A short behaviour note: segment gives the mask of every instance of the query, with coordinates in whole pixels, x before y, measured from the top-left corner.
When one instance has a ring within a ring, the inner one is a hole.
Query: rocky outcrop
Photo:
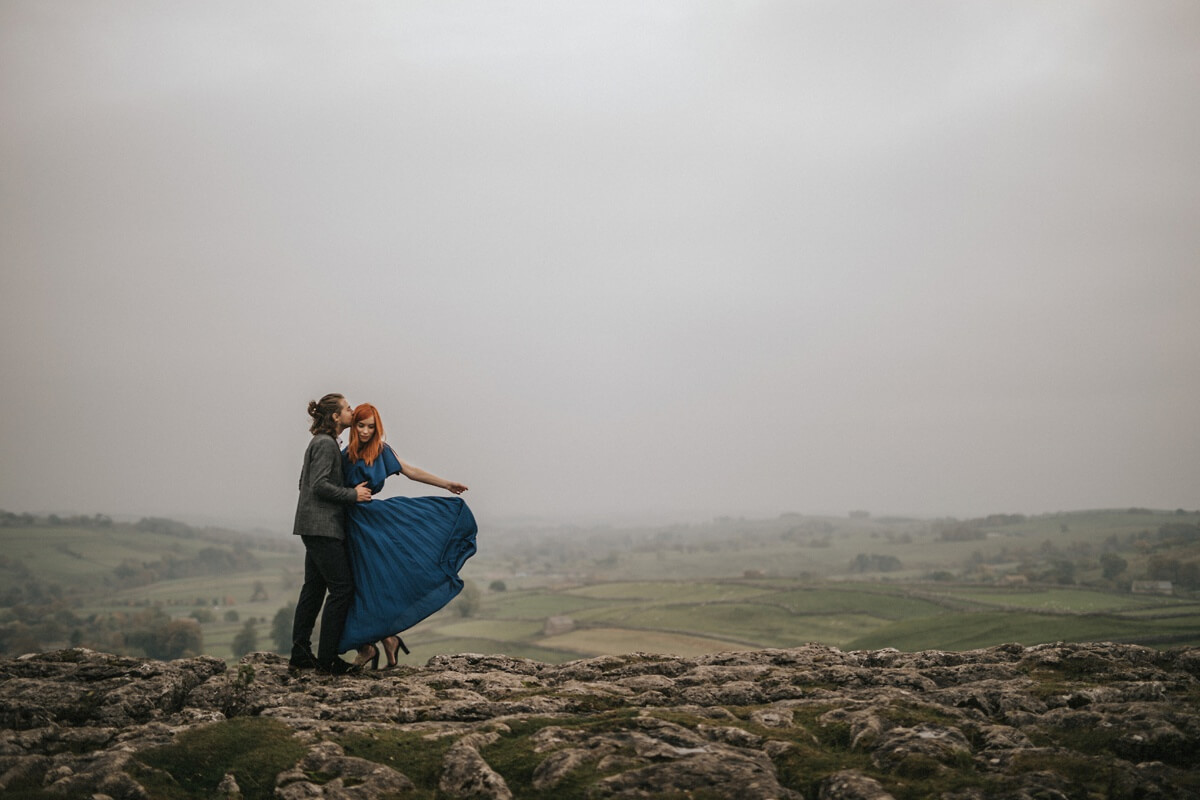
[[[342,678],[289,672],[279,656],[252,653],[234,667],[207,656],[168,662],[126,658],[77,649],[0,660],[0,791],[39,797],[151,798],[165,793],[190,797],[373,798],[416,796],[458,798],[639,798],[665,796],[861,800],[900,797],[983,798],[1200,797],[1200,648],[1165,651],[1126,645],[1096,643],[997,647],[967,652],[842,651],[820,645],[683,658],[639,654],[600,657],[557,665],[501,656],[434,656],[426,665]]]

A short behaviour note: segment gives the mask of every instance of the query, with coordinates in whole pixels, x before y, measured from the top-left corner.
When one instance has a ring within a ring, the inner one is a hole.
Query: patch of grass
[[[1067,778],[1074,784],[1086,789],[1090,796],[1109,797],[1114,796],[1111,792],[1115,770],[1096,758],[1069,753],[1057,752],[1053,754],[1039,753],[1019,753],[1014,756],[1014,772],[1033,772],[1037,771],[1052,772]]]
[[[779,606],[763,603],[733,602],[696,605],[665,605],[651,606],[612,615],[612,623],[636,628],[657,629],[679,632],[688,631],[701,635],[724,637],[765,647],[790,647],[810,641],[822,641],[840,645],[882,625],[883,621],[865,614],[799,615]]]
[[[541,791],[534,790],[532,785],[534,772],[550,752],[535,753],[529,738],[538,731],[549,726],[586,730],[590,734],[598,734],[625,729],[637,712],[631,708],[618,711],[575,718],[531,718],[507,721],[510,732],[502,735],[498,741],[482,749],[481,754],[491,767],[502,776],[516,797],[533,800],[558,800],[565,797],[582,797],[590,785],[607,774],[599,771],[594,763],[586,763],[574,770],[555,786]]]
[[[1062,674],[1043,669],[1027,671],[1028,676],[1038,682],[1027,690],[1030,695],[1044,701],[1049,698],[1069,694],[1079,688],[1079,684],[1068,683],[1062,680]]]
[[[633,600],[678,603],[701,603],[737,600],[770,593],[762,587],[731,582],[664,581],[660,582],[628,582],[600,583],[569,590],[571,596],[610,600]]]
[[[1142,638],[1152,642],[1156,636],[1188,632],[1186,621],[1166,619],[1136,620],[1114,616],[1062,614],[1041,614],[1029,612],[980,611],[974,612],[948,613],[935,617],[904,620],[859,637],[845,646],[851,649],[874,649],[892,647],[909,652],[930,649],[955,651],[987,647],[1010,642],[1019,642],[1025,645],[1051,642],[1122,641],[1134,642]]]
[[[420,800],[431,800],[435,797],[445,754],[457,739],[452,736],[428,738],[419,733],[377,729],[370,732],[348,735],[336,740],[348,756],[361,758],[385,765],[402,773],[411,779],[418,789],[411,796]]]
[[[656,652],[687,657],[716,652],[751,649],[747,645],[696,635],[690,635],[653,630],[640,630],[617,627],[579,628],[541,641],[546,644],[592,655],[608,654],[621,655],[634,652]]]
[[[740,706],[726,707],[736,718],[716,720],[668,710],[653,710],[652,716],[692,729],[700,724],[736,727],[769,740],[785,741],[792,745],[791,749],[775,758],[774,763],[780,785],[801,792],[806,797],[817,797],[821,783],[829,774],[846,769],[855,769],[878,778],[867,753],[850,750],[850,725],[843,723],[821,724],[817,719],[835,706],[830,705],[793,708],[793,726],[786,728],[770,728],[756,724],[751,719],[752,713],[766,706]]]
[[[1121,730],[1114,728],[1104,728],[1096,726],[1074,729],[1056,728],[1051,731],[1032,729],[1027,731],[1030,741],[1040,747],[1063,747],[1089,756],[1104,755],[1111,755],[1113,746],[1122,734]]]
[[[304,755],[304,749],[282,722],[270,718],[248,717],[229,720],[182,732],[172,744],[150,749],[139,754],[138,761],[150,768],[132,773],[153,797],[169,800],[197,800],[211,798],[225,773],[234,774],[245,800],[269,800],[273,795],[276,776],[296,763]]]
[[[795,729],[771,730],[772,738],[789,740],[793,747],[776,758],[774,762],[780,785],[800,792],[806,797],[818,797],[820,783],[831,774],[846,769],[855,769],[869,775],[874,772],[868,753],[850,750],[850,730],[848,725],[839,723],[822,725],[814,722],[812,727],[802,726]],[[810,736],[815,736],[820,744],[814,744]]]
[[[480,619],[468,619],[462,621],[439,624],[436,630],[441,636],[457,638],[480,638],[494,641],[511,642],[525,641],[542,633],[543,621]]]
[[[843,589],[821,586],[780,592],[760,598],[760,602],[784,605],[790,611],[800,614],[864,614],[884,620],[893,620],[933,616],[944,612],[945,608],[929,600],[910,596],[903,592],[897,591]]]
[[[5,800],[61,800],[62,794],[52,793],[42,787],[42,774],[35,772],[31,772],[19,778],[12,778],[4,788],[3,793]]]
[[[906,727],[914,727],[921,724],[928,724],[946,726],[957,726],[960,722],[959,718],[938,708],[933,706],[902,703],[888,706],[881,711],[881,716],[897,726]]]
[[[731,720],[720,719],[716,720],[666,708],[653,708],[647,709],[649,717],[669,722],[694,730],[698,724],[717,725],[724,725],[732,727],[745,727],[736,724]]]
[[[548,591],[535,591],[521,594],[513,593],[506,597],[489,598],[487,616],[499,619],[544,621],[549,616],[571,614],[583,609],[609,605],[602,600]]]
[[[867,750],[851,750],[851,728],[847,723],[821,723],[819,718],[836,706],[830,705],[797,707],[793,709],[793,726],[789,728],[769,728],[755,724],[751,719],[752,712],[766,706],[728,707],[738,719],[715,722],[669,711],[656,711],[653,715],[691,728],[698,722],[738,727],[767,739],[790,742],[792,748],[773,759],[780,784],[810,797],[817,797],[822,782],[830,775],[843,770],[854,769],[878,781],[898,800],[923,800],[957,790],[974,787],[988,791],[996,785],[994,780],[977,773],[971,755],[964,753],[947,764],[928,757],[909,758],[895,774],[883,773],[875,767]],[[910,726],[923,723],[946,724],[955,718],[936,709],[918,705],[902,705],[885,708],[884,715],[897,725]]]
[[[1035,745],[1064,747],[1085,755],[1109,758],[1114,756],[1135,762],[1144,761],[1161,761],[1183,769],[1193,768],[1196,754],[1184,742],[1178,741],[1155,745],[1151,744],[1139,745],[1130,742],[1125,738],[1129,731],[1114,727],[1089,726],[1077,728],[1056,728],[1049,730],[1032,729],[1028,731],[1029,738]]]
[[[595,694],[568,694],[556,692],[540,692],[541,696],[562,698],[567,701],[566,712],[573,713],[592,714],[620,709],[625,707],[625,701],[623,697],[617,695]]]
[[[1149,608],[1168,609],[1183,602],[1175,598],[1073,588],[1040,589],[1010,588],[955,588],[944,589],[944,593],[984,605],[1014,607],[1060,611],[1074,611],[1087,612],[1128,610]]]

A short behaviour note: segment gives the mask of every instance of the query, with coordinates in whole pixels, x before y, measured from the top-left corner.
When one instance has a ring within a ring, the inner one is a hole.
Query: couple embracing
[[[329,394],[308,404],[312,437],[304,457],[294,529],[305,544],[305,575],[293,621],[290,669],[314,668],[333,675],[356,671],[369,662],[378,667],[381,646],[390,666],[395,666],[398,649],[407,649],[398,634],[446,605],[464,586],[458,572],[475,550],[477,527],[471,511],[459,497],[396,497],[374,501],[388,476],[397,474],[460,495],[469,487],[442,478],[401,461],[386,442],[379,412],[368,403],[353,408],[341,394]],[[311,650],[311,635],[324,604],[317,653]],[[342,660],[339,654],[353,648],[359,654],[354,664]],[[349,445],[340,450],[338,436],[349,427]]]

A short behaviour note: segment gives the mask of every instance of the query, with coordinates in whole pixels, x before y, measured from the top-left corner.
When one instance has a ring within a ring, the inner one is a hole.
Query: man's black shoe
[[[329,661],[319,662],[318,666],[318,670],[324,674],[337,675],[352,674],[360,672],[360,667],[336,657]]]
[[[319,669],[319,664],[315,656],[310,648],[298,648],[294,647],[288,663],[289,670]]]

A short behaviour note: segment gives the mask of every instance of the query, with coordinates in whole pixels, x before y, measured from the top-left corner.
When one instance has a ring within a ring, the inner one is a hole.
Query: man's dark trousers
[[[344,540],[329,537],[305,535],[301,537],[306,549],[304,581],[297,604],[293,625],[293,658],[306,651],[310,645],[312,632],[324,600],[319,646],[316,655],[319,662],[328,663],[337,658],[340,652],[338,645],[344,628],[345,619],[353,599],[353,577]]]

